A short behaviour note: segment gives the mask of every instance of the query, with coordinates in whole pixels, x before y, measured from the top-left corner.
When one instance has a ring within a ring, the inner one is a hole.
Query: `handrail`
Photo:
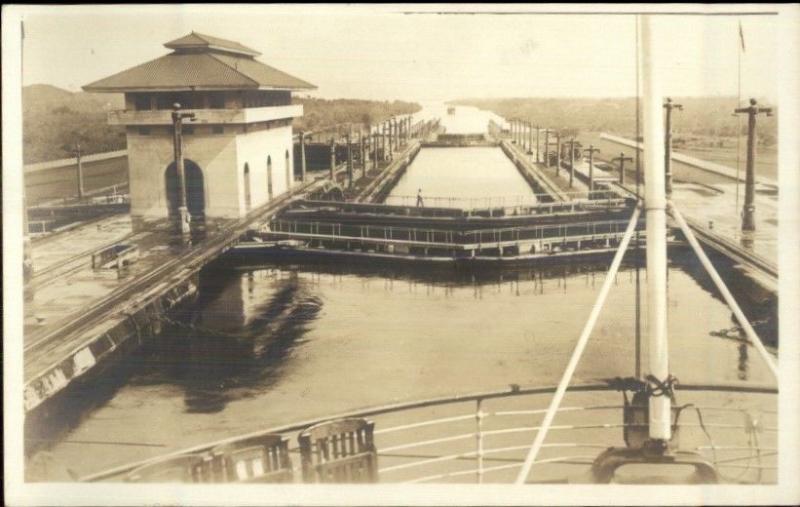
[[[182,449],[160,456],[134,462],[84,476],[79,480],[90,482],[104,480],[121,474],[140,466],[164,459],[189,453],[196,453],[209,450],[216,446],[272,433],[287,433],[298,432],[306,428],[328,420],[353,417],[370,417],[430,407],[466,403],[533,395],[549,394],[556,390],[556,386],[526,387],[514,386],[510,389],[477,392],[453,395],[396,403],[369,408],[363,408],[330,415],[323,418],[314,418],[303,421],[264,429]],[[766,385],[742,384],[677,384],[676,390],[683,391],[737,392],[751,394],[778,394],[777,387]],[[605,383],[574,384],[567,387],[567,392],[613,392],[618,390]]]
[[[569,200],[558,202],[543,202],[540,197],[550,197],[550,194],[533,192],[529,194],[508,195],[500,196],[470,197],[436,196],[422,196],[425,203],[466,203],[471,205],[474,210],[474,203],[489,203],[487,207],[491,207],[493,203],[499,203],[500,207],[512,207],[504,204],[515,202],[519,205],[527,205],[544,207],[553,206],[567,206],[573,203],[592,203],[603,202],[607,200],[624,200],[625,197],[620,196],[618,192],[609,190],[575,191],[562,192]],[[412,207],[416,202],[418,196],[412,195],[391,195],[386,198],[386,204],[398,206],[391,201],[410,202]]]
[[[494,243],[557,238],[567,238],[573,236],[599,236],[611,234],[618,235],[622,234],[622,226],[627,225],[628,220],[613,220],[591,221],[566,224],[549,224],[466,230],[466,231],[395,226],[347,224],[339,222],[327,222],[311,220],[286,220],[281,219],[270,222],[267,233],[297,235],[328,236],[349,240],[376,240],[436,244]],[[349,234],[341,233],[344,226]],[[395,232],[404,237],[398,237]],[[371,235],[370,231],[378,235]]]

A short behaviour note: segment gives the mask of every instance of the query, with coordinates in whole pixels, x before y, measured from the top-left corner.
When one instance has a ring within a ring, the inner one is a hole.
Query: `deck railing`
[[[375,441],[378,453],[379,478],[380,482],[512,482],[537,431],[548,400],[556,387],[522,388],[514,386],[510,389],[436,398],[365,409],[268,429],[191,448],[88,476],[85,481],[122,480],[126,473],[140,466],[167,458],[205,452],[217,446],[268,434],[282,434],[295,443],[290,447],[296,480],[300,480],[300,464],[297,437],[304,429],[329,420],[357,417],[368,418],[375,422]],[[758,385],[718,385],[678,384],[676,395],[680,405],[673,409],[680,429],[677,437],[680,448],[698,453],[716,466],[726,481],[745,483],[774,483],[777,478],[777,389]],[[560,409],[531,477],[533,483],[562,482],[585,482],[594,458],[609,446],[625,446],[622,436],[623,429],[640,427],[624,423],[622,395],[607,383],[570,386],[565,406]]]

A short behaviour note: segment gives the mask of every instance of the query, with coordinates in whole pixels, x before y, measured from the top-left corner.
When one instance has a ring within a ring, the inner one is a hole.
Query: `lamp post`
[[[173,105],[172,119],[174,134],[173,142],[174,148],[174,158],[178,181],[179,202],[178,215],[178,226],[181,233],[187,235],[190,231],[190,225],[191,217],[188,211],[187,204],[184,164],[182,149],[182,123],[183,119],[195,119],[195,113],[184,113],[180,111],[181,106],[178,102]]]

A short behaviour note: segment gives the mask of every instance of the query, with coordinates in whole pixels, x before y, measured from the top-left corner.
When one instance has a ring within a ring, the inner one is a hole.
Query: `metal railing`
[[[298,434],[306,428],[330,420],[354,417],[368,418],[375,422],[375,438],[379,459],[380,482],[425,482],[462,480],[466,477],[475,482],[512,482],[546,410],[541,407],[556,387],[522,388],[513,385],[511,389],[442,397],[359,410],[272,428],[198,446],[91,475],[82,481],[121,480],[129,470],[162,459],[207,451],[217,446],[266,434],[281,434],[296,442]],[[677,384],[677,399],[690,402],[680,406],[684,415],[673,412],[681,431],[679,435],[681,449],[695,451],[716,465],[721,472],[739,471],[737,477],[723,476],[728,482],[775,483],[777,463],[777,388],[753,385]],[[579,483],[599,453],[610,446],[623,446],[622,429],[642,426],[623,423],[621,394],[608,384],[571,385],[567,391],[570,401],[558,411],[558,423],[552,426],[550,435],[543,447],[547,453],[535,462],[534,481],[558,476]],[[735,398],[735,403],[746,408],[726,406],[732,400],[721,400],[726,396]],[[299,446],[293,445],[289,451],[297,455]],[[295,459],[295,472],[299,472],[299,460]],[[514,475],[504,476],[501,471],[508,471]]]
[[[265,233],[313,239],[325,239],[376,242],[390,242],[420,244],[454,247],[460,246],[511,243],[526,241],[581,238],[591,239],[621,236],[624,232],[628,222],[624,220],[596,221],[561,224],[552,224],[469,230],[465,231],[440,229],[351,224],[344,223],[295,220],[276,220],[271,222]]]
[[[618,192],[611,190],[595,190],[593,191],[576,191],[562,192],[565,196],[569,197],[569,201],[558,203],[545,202],[550,195],[546,193],[534,193],[519,195],[472,197],[430,196],[422,195],[423,203],[426,207],[437,207],[458,208],[467,210],[471,209],[506,208],[563,204],[570,204],[570,200],[579,203],[587,201],[595,202],[608,201],[618,201],[622,198]],[[384,204],[414,207],[417,203],[417,195],[390,195],[384,200]]]

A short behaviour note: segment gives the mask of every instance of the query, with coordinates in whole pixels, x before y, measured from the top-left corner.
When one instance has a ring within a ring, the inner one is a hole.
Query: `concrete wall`
[[[131,202],[131,215],[136,218],[155,219],[168,217],[168,203],[166,194],[165,171],[174,158],[172,136],[170,127],[152,127],[149,134],[143,136],[137,128],[129,128],[127,139],[128,146]],[[206,217],[239,217],[238,194],[238,185],[234,171],[236,163],[236,135],[229,126],[223,134],[213,134],[210,127],[196,127],[194,134],[184,136],[184,157],[196,163],[203,171]]]
[[[294,184],[293,169],[293,160],[292,129],[290,125],[258,130],[248,127],[248,132],[244,133],[243,127],[238,127],[242,133],[236,136],[237,162],[237,178],[240,188],[244,189],[244,169],[245,163],[249,164],[250,172],[250,186],[252,209],[265,204],[268,200],[267,159],[271,158],[272,184],[273,198],[285,192]],[[239,197],[239,208],[242,214],[246,213],[244,190]],[[286,154],[288,149],[288,157],[289,184],[287,187],[287,171]]]
[[[211,126],[199,125],[193,127],[193,133],[184,136],[184,157],[196,163],[202,169],[204,180],[205,213],[207,217],[236,218],[246,214],[244,174],[245,163],[249,165],[251,208],[259,207],[268,201],[267,161],[269,155],[272,160],[272,176],[273,196],[277,196],[287,191],[286,162],[286,153],[288,149],[290,174],[293,166],[292,131],[290,124],[269,128],[259,126],[225,125],[223,133],[214,133]],[[151,127],[148,134],[142,135],[138,128],[128,128],[128,146],[130,175],[131,213],[133,217],[148,219],[166,218],[168,214],[168,204],[165,185],[165,171],[173,159],[172,135],[170,127]]]
[[[26,196],[28,207],[48,200],[76,197],[78,192],[77,162],[75,158],[25,165],[25,178]],[[125,186],[128,181],[128,166],[127,153],[126,150],[83,156],[84,191],[90,193],[99,189],[116,185]]]

